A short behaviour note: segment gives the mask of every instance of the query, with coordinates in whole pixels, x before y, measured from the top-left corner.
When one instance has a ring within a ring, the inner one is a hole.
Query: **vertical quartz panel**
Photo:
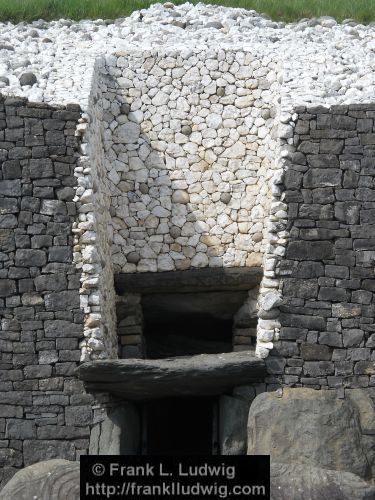
[[[276,77],[278,67],[273,59],[264,59],[247,51],[200,49],[179,52],[159,47],[157,51],[123,52],[117,58],[107,57],[101,80],[103,117],[106,181],[111,199],[111,225],[113,232],[112,258],[115,272],[158,272],[207,267],[260,266],[266,245],[266,225],[270,203],[270,189],[276,144],[273,133],[278,85]]]

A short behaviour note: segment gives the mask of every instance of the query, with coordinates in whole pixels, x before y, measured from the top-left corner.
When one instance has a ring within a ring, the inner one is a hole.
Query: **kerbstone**
[[[362,432],[361,419],[366,417],[371,404],[369,396],[363,391],[358,396],[358,400],[354,403],[350,398],[340,399],[335,391],[319,391],[304,388],[298,389],[292,389],[284,388],[281,398],[276,392],[262,394],[255,399],[250,409],[248,424],[248,454],[271,454],[271,462],[282,459],[287,462],[324,467],[333,470],[354,472],[364,478],[370,477],[371,473],[369,462],[371,455],[365,444],[365,436]],[[268,426],[259,425],[265,415],[268,415]],[[331,364],[323,361],[318,363],[322,366]],[[310,366],[318,364],[314,362],[305,362]]]
[[[304,465],[294,463],[290,464],[271,462],[271,497],[275,500],[299,500],[301,495],[305,498],[312,498],[315,496],[320,499],[327,498],[350,498],[353,500],[366,500],[375,495],[375,488],[370,486],[368,482],[363,480],[356,475],[351,473]]]

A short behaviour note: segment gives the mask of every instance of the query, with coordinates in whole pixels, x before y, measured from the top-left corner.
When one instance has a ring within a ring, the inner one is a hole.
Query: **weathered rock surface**
[[[108,410],[102,421],[96,423],[91,430],[89,454],[94,455],[133,455],[140,454],[139,446],[140,438],[140,417],[137,409],[134,403],[128,401],[119,407]]]
[[[271,500],[298,500],[302,499],[317,500],[373,500],[375,493],[375,487],[371,485],[352,473],[329,470],[316,467],[295,464],[271,463]],[[8,483],[0,494],[0,500],[29,500],[33,498],[40,500],[64,500],[68,498],[72,500],[78,500],[80,496],[80,489],[79,462],[72,462],[65,460],[49,460],[32,465],[18,472]]]
[[[220,407],[219,432],[219,453],[222,455],[242,455],[246,453],[247,439],[246,427],[250,403],[249,401],[241,398],[224,395],[220,397],[219,403]]]
[[[374,464],[375,427],[374,410],[370,399],[365,392],[360,390],[346,391],[346,395],[352,391],[353,396],[347,396],[343,399],[338,399],[336,391],[318,391],[311,389],[284,389],[282,397],[276,393],[263,393],[256,398],[250,408],[248,424],[248,454],[270,454],[272,460],[285,463],[292,463],[350,472],[366,479],[372,478],[371,468]]]
[[[375,496],[375,488],[357,476],[348,472],[336,471],[298,464],[271,463],[271,500],[299,500],[303,499],[314,500],[372,500]]]
[[[115,283],[116,291],[120,294],[127,292],[148,294],[153,293],[180,293],[201,291],[240,290],[248,290],[254,288],[261,281],[263,274],[261,266],[256,267],[236,268],[209,268],[196,270],[192,269],[183,271],[163,272],[162,279],[155,273],[137,273],[129,274],[121,273],[115,275]]]
[[[126,398],[135,400],[190,395],[198,395],[219,394],[230,388],[259,380],[265,375],[265,363],[250,351],[243,351],[219,354],[199,355],[188,358],[180,357],[157,360],[128,359],[116,360],[99,360],[82,364],[77,370],[78,375],[86,384],[88,390],[93,391],[109,392]]]
[[[79,462],[73,462],[66,460],[55,459],[37,463],[23,469],[16,473],[0,493],[0,500],[28,500],[32,499],[43,500],[64,500],[68,498],[71,500],[78,500],[80,496],[80,473],[80,466]]]

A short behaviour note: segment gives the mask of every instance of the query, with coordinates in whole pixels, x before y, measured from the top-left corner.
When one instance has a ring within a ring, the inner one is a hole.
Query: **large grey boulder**
[[[34,464],[23,469],[16,473],[3,489],[0,493],[0,500],[29,500],[33,499],[42,500],[79,500],[80,496],[80,466],[79,462],[74,462],[58,459],[45,461]]]
[[[306,465],[271,463],[271,500],[372,500],[375,496],[375,488],[353,474],[346,472],[327,470]],[[0,500],[29,500],[33,498],[40,500],[78,500],[80,496],[79,462],[72,462],[54,459],[32,465],[16,473],[0,494]]]
[[[303,499],[310,500],[373,500],[375,497],[375,488],[354,474],[347,472],[328,470],[315,467],[297,464],[291,464],[271,463],[271,500],[299,500]]]
[[[248,423],[248,454],[270,454],[273,461],[283,463],[292,463],[343,471],[351,472],[365,479],[371,478],[375,451],[375,421],[372,401],[366,393],[359,389],[347,391],[344,399],[337,397],[336,391],[320,391],[302,388],[291,389],[287,388],[281,393],[264,393],[256,397],[250,408]]]

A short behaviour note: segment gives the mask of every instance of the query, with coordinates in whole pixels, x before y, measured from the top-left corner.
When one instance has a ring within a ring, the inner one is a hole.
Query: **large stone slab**
[[[243,351],[218,354],[205,354],[189,357],[179,357],[156,360],[128,359],[116,360],[99,360],[82,364],[77,370],[78,377],[86,383],[86,390],[112,393],[126,399],[143,400],[186,395],[210,395],[220,394],[231,388],[261,380],[266,374],[264,361],[256,357],[252,351]]]
[[[219,398],[219,451],[220,455],[242,455],[246,454],[247,442],[247,434],[246,429],[250,403],[248,400],[241,398],[224,395]]]
[[[127,401],[122,403],[120,407],[114,408],[109,408],[101,421],[97,422],[92,428],[90,438],[89,455],[136,455],[141,453],[139,448],[141,428],[141,418],[135,403]]]
[[[371,485],[352,473],[336,471],[298,464],[271,463],[271,500],[299,500],[303,499],[316,500],[372,500],[375,495],[375,487]],[[40,500],[78,500],[80,496],[80,478],[79,474],[80,466],[79,462],[72,462],[64,460],[49,460],[32,465],[16,473],[0,493],[0,500],[29,500],[34,497]]]
[[[298,464],[293,464],[271,463],[271,500],[299,500],[303,499],[310,500],[372,500],[375,496],[375,488],[357,476],[348,472],[336,471]]]
[[[263,275],[262,267],[244,267],[242,268],[215,268],[193,269],[181,271],[165,272],[161,274],[152,272],[119,274],[115,275],[115,287],[118,294],[129,292],[132,293],[159,293],[176,292],[181,293],[185,292],[230,290],[248,290],[253,288],[259,284]]]
[[[336,391],[319,391],[312,389],[298,388],[294,389],[284,389],[281,398],[279,393],[264,393],[256,397],[250,408],[248,424],[248,454],[270,454],[273,462],[294,463],[350,472],[368,480],[372,475],[372,468],[374,464],[375,432],[374,408],[371,399],[364,391],[358,390],[351,396],[348,389],[344,399],[337,397]]]
[[[55,459],[37,463],[23,469],[16,473],[10,481],[8,482],[0,493],[0,500],[28,500],[32,499],[45,500],[78,500],[80,497],[80,463],[65,460]]]

